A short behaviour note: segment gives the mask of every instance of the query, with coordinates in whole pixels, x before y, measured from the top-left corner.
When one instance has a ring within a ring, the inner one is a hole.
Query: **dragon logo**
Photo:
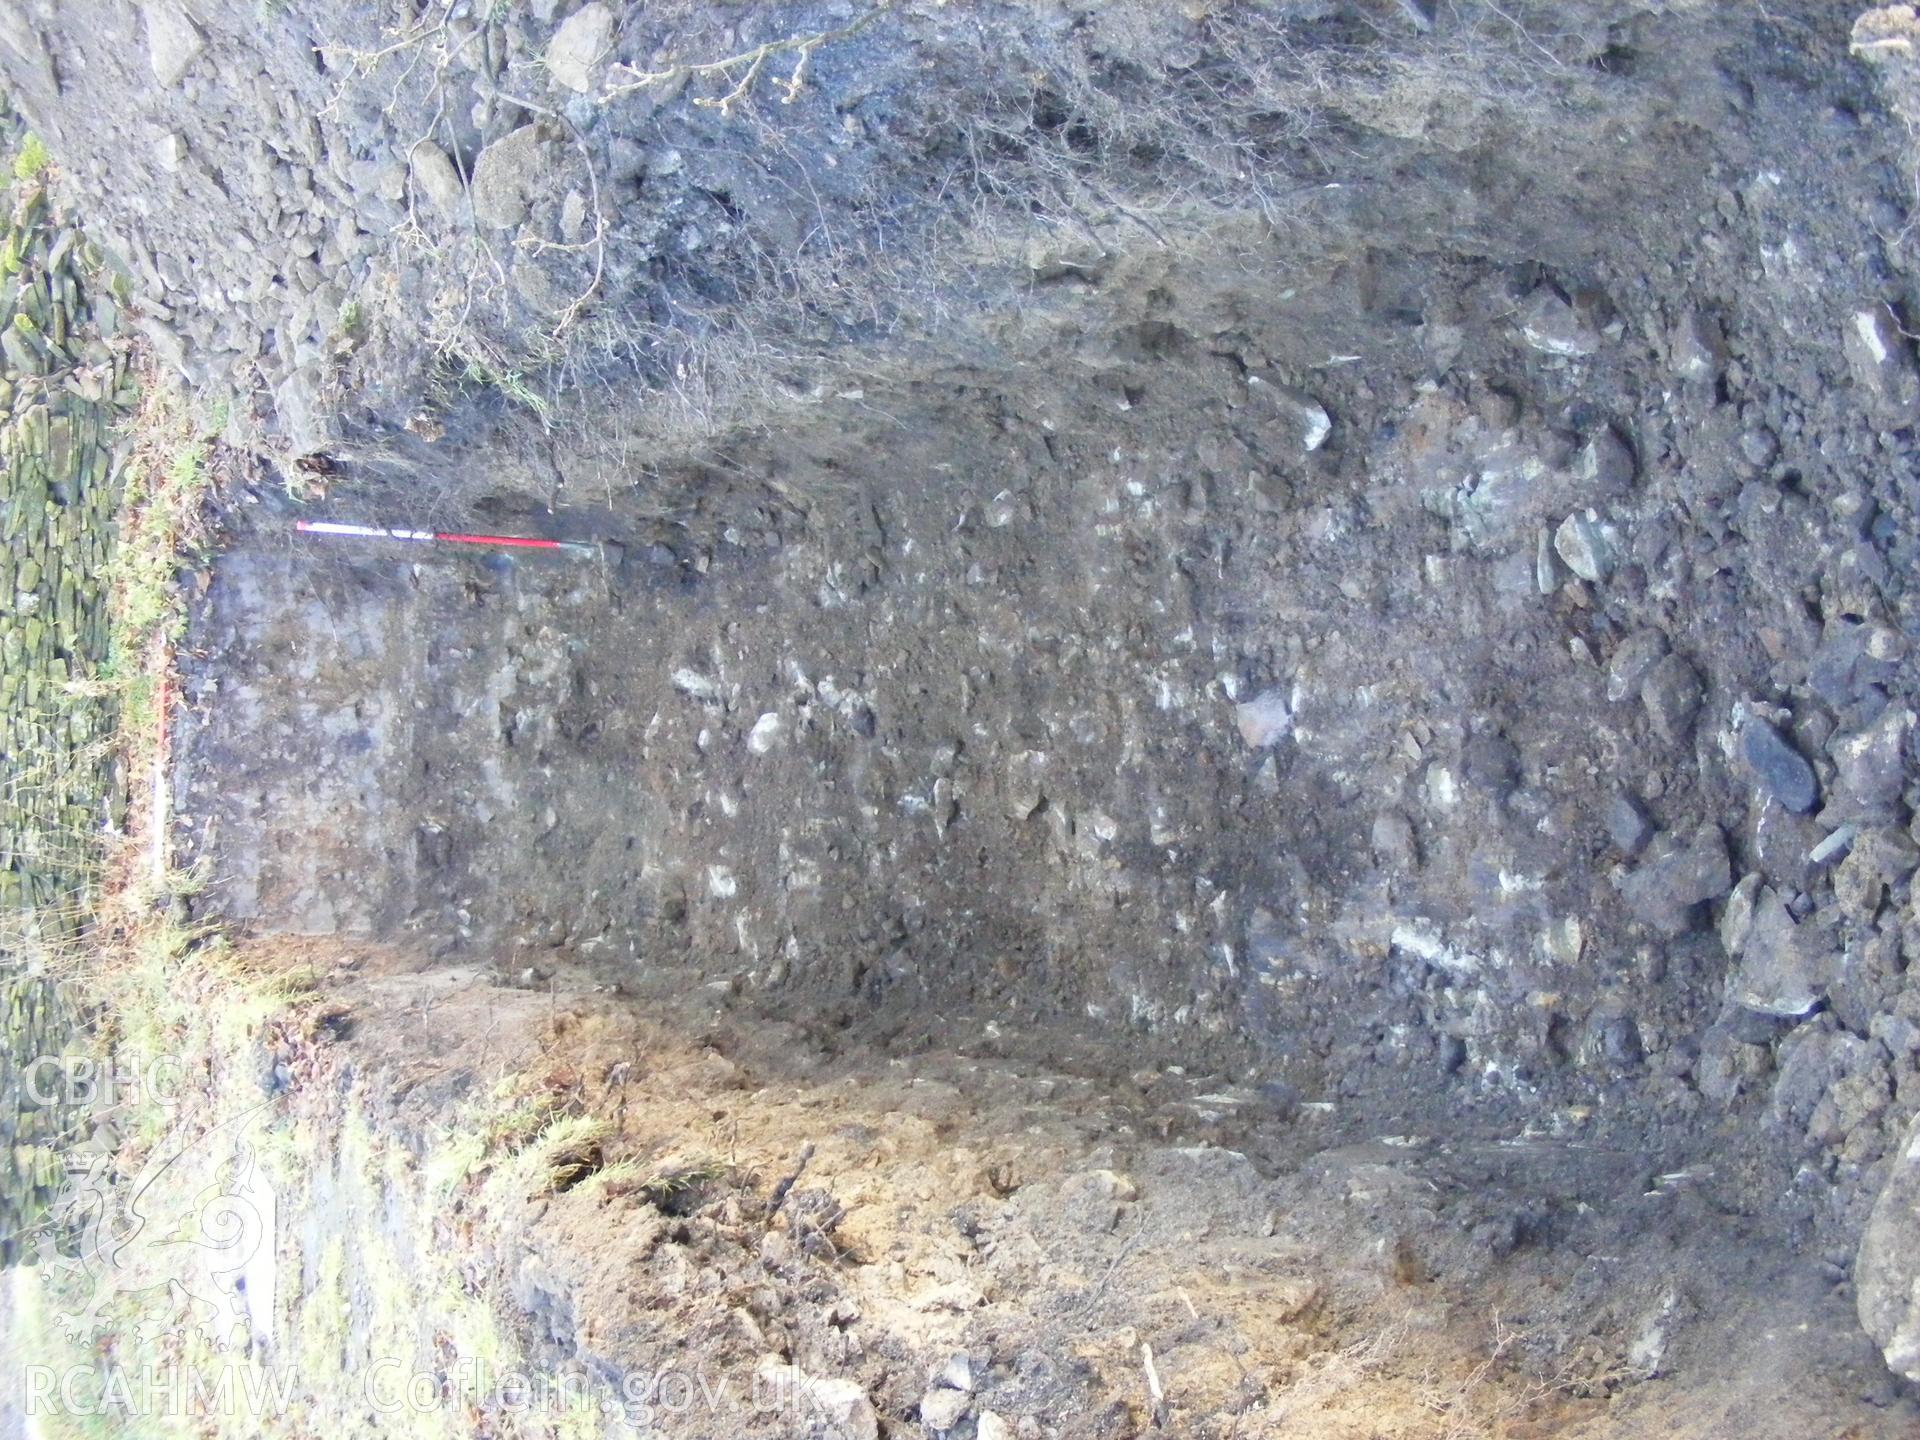
[[[67,1305],[53,1317],[71,1341],[93,1341],[109,1333],[130,1332],[143,1344],[165,1335],[194,1335],[214,1349],[254,1354],[272,1342],[274,1314],[275,1196],[239,1127],[265,1106],[253,1107],[187,1142],[157,1144],[132,1178],[117,1175],[111,1152],[71,1155],[67,1190],[37,1237],[38,1258],[51,1293]],[[209,1184],[193,1189],[188,1161],[222,1140],[231,1148]]]

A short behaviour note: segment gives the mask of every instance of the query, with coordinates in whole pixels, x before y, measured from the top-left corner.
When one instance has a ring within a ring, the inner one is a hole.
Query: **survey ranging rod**
[[[576,541],[537,537],[461,533],[367,526],[337,522],[300,520],[294,526],[299,533],[350,538],[396,540],[405,542],[449,544],[495,548],[558,551],[580,556],[605,556],[610,562],[617,563],[621,557],[621,547],[615,542]]]

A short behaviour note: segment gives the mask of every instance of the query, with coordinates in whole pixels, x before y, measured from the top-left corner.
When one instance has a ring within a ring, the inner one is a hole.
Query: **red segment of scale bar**
[[[538,549],[563,549],[563,542],[550,539],[441,532],[434,532],[435,540],[453,543],[476,544]]]
[[[527,549],[583,551],[593,549],[591,543],[532,537],[429,531],[360,525],[342,522],[297,520],[294,529],[302,533],[337,537],[396,540],[415,543],[434,542]]]

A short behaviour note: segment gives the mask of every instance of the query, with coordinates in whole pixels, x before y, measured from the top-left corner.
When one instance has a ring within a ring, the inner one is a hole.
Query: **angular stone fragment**
[[[1883,1187],[1868,1220],[1855,1259],[1856,1306],[1860,1324],[1880,1347],[1888,1367],[1910,1381],[1920,1381],[1920,1119],[1917,1115],[1892,1155]]]
[[[1911,345],[1885,305],[1875,304],[1858,309],[1849,319],[1842,344],[1855,382],[1864,391],[1879,423],[1896,426],[1920,421],[1920,379]]]
[[[783,728],[782,720],[777,712],[768,712],[759,716],[749,734],[747,743],[749,751],[756,755],[765,755],[781,744]]]
[[[1535,586],[1540,595],[1551,595],[1559,589],[1563,578],[1562,568],[1554,550],[1551,533],[1546,526],[1540,526],[1536,535],[1534,564]]]
[[[878,1414],[862,1386],[850,1379],[816,1376],[781,1361],[777,1355],[767,1355],[758,1365],[755,1376],[756,1394],[781,1407],[781,1413],[813,1417],[829,1431],[850,1440],[879,1440]]]
[[[1807,684],[1827,704],[1837,710],[1859,699],[1867,686],[1886,683],[1896,672],[1899,663],[1907,655],[1908,645],[1898,631],[1882,623],[1836,618],[1827,621],[1819,646],[1808,664]]]
[[[179,85],[205,49],[205,39],[191,18],[172,0],[150,0],[144,10],[151,68],[157,82],[166,89]]]
[[[1554,549],[1575,575],[1591,583],[1601,583],[1611,574],[1616,559],[1615,548],[1593,510],[1568,514],[1554,534]]]
[[[1907,742],[1915,724],[1915,713],[1899,705],[1889,705],[1873,723],[1856,732],[1834,738],[1827,747],[1836,765],[1838,786],[1844,797],[1865,812],[1887,809],[1900,799],[1905,783]]]
[[[1891,894],[1907,883],[1920,863],[1920,851],[1904,831],[1890,827],[1875,827],[1858,834],[1844,859],[1836,867],[1833,874],[1834,897],[1844,913],[1860,923],[1870,923]]]
[[[1816,1008],[1824,996],[1830,972],[1830,959],[1813,931],[1795,923],[1777,894],[1770,889],[1761,889],[1755,899],[1751,924],[1733,982],[1733,1000],[1743,1007],[1761,1014],[1790,1019],[1802,1017]]]
[[[1670,650],[1665,634],[1657,630],[1643,629],[1634,632],[1621,642],[1608,663],[1606,692],[1608,700],[1617,703],[1637,697],[1643,680],[1648,673]]]
[[[1704,698],[1705,688],[1700,675],[1684,657],[1669,653],[1652,668],[1641,685],[1641,697],[1655,733],[1670,744],[1683,744],[1687,739]]]
[[[1669,936],[1685,934],[1695,923],[1698,905],[1727,893],[1733,882],[1724,838],[1717,826],[1708,825],[1686,838],[1669,833],[1658,837],[1644,862],[1621,882],[1622,896],[1632,914],[1652,929]]]
[[[527,218],[529,193],[544,167],[542,143],[537,125],[526,125],[485,147],[474,168],[471,196],[475,217],[480,224],[497,229],[513,229]]]
[[[1292,716],[1286,693],[1277,687],[1265,691],[1251,700],[1236,706],[1236,722],[1244,742],[1253,749],[1262,749],[1275,743],[1292,729]]]
[[[1762,886],[1762,878],[1756,873],[1749,873],[1742,878],[1729,894],[1723,908],[1719,925],[1719,934],[1723,948],[1731,959],[1739,958],[1752,931],[1755,905]]]
[[[961,1390],[937,1386],[925,1392],[919,1403],[919,1413],[922,1423],[937,1434],[944,1434],[958,1425],[968,1409],[971,1397]]]
[[[1813,809],[1819,797],[1817,780],[1810,765],[1793,744],[1772,724],[1756,716],[1748,716],[1740,729],[1741,753],[1749,768],[1762,787],[1786,809],[1804,815]]]
[[[1371,844],[1376,859],[1385,867],[1404,872],[1417,868],[1419,861],[1416,837],[1410,820],[1398,810],[1388,810],[1375,817],[1371,831]]]
[[[414,184],[435,209],[450,215],[459,213],[463,206],[466,188],[453,162],[441,147],[429,140],[414,146],[409,157],[409,171]]]
[[[1249,376],[1249,394],[1262,396],[1267,403],[1293,430],[1303,451],[1312,452],[1320,448],[1331,433],[1331,419],[1323,405],[1305,392],[1262,376]]]
[[[565,20],[549,42],[545,57],[546,66],[555,83],[566,89],[583,94],[592,88],[594,68],[608,50],[614,27],[614,18],[610,8],[594,0]]]
[[[1726,343],[1718,325],[1696,311],[1688,311],[1675,326],[1670,340],[1669,359],[1673,373],[1684,380],[1700,383],[1710,382],[1718,378],[1726,364]]]
[[[1632,449],[1611,426],[1604,426],[1591,437],[1576,456],[1573,471],[1576,478],[1581,481],[1590,500],[1615,499],[1630,490],[1637,473],[1637,464]]]
[[[1651,840],[1655,829],[1637,799],[1623,791],[1615,794],[1609,803],[1606,816],[1606,825],[1609,837],[1616,848],[1629,858],[1637,856]]]
[[[1523,312],[1520,329],[1523,338],[1530,347],[1542,353],[1566,357],[1588,356],[1599,349],[1601,335],[1576,310],[1572,304],[1549,287],[1541,286],[1529,300]]]

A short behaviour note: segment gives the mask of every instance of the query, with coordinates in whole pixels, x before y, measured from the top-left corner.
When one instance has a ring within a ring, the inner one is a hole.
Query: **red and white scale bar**
[[[398,540],[405,542],[454,544],[493,547],[564,551],[579,554],[596,554],[602,547],[592,542],[568,541],[537,537],[478,534],[365,526],[338,522],[299,520],[294,526],[298,533],[354,538]]]

